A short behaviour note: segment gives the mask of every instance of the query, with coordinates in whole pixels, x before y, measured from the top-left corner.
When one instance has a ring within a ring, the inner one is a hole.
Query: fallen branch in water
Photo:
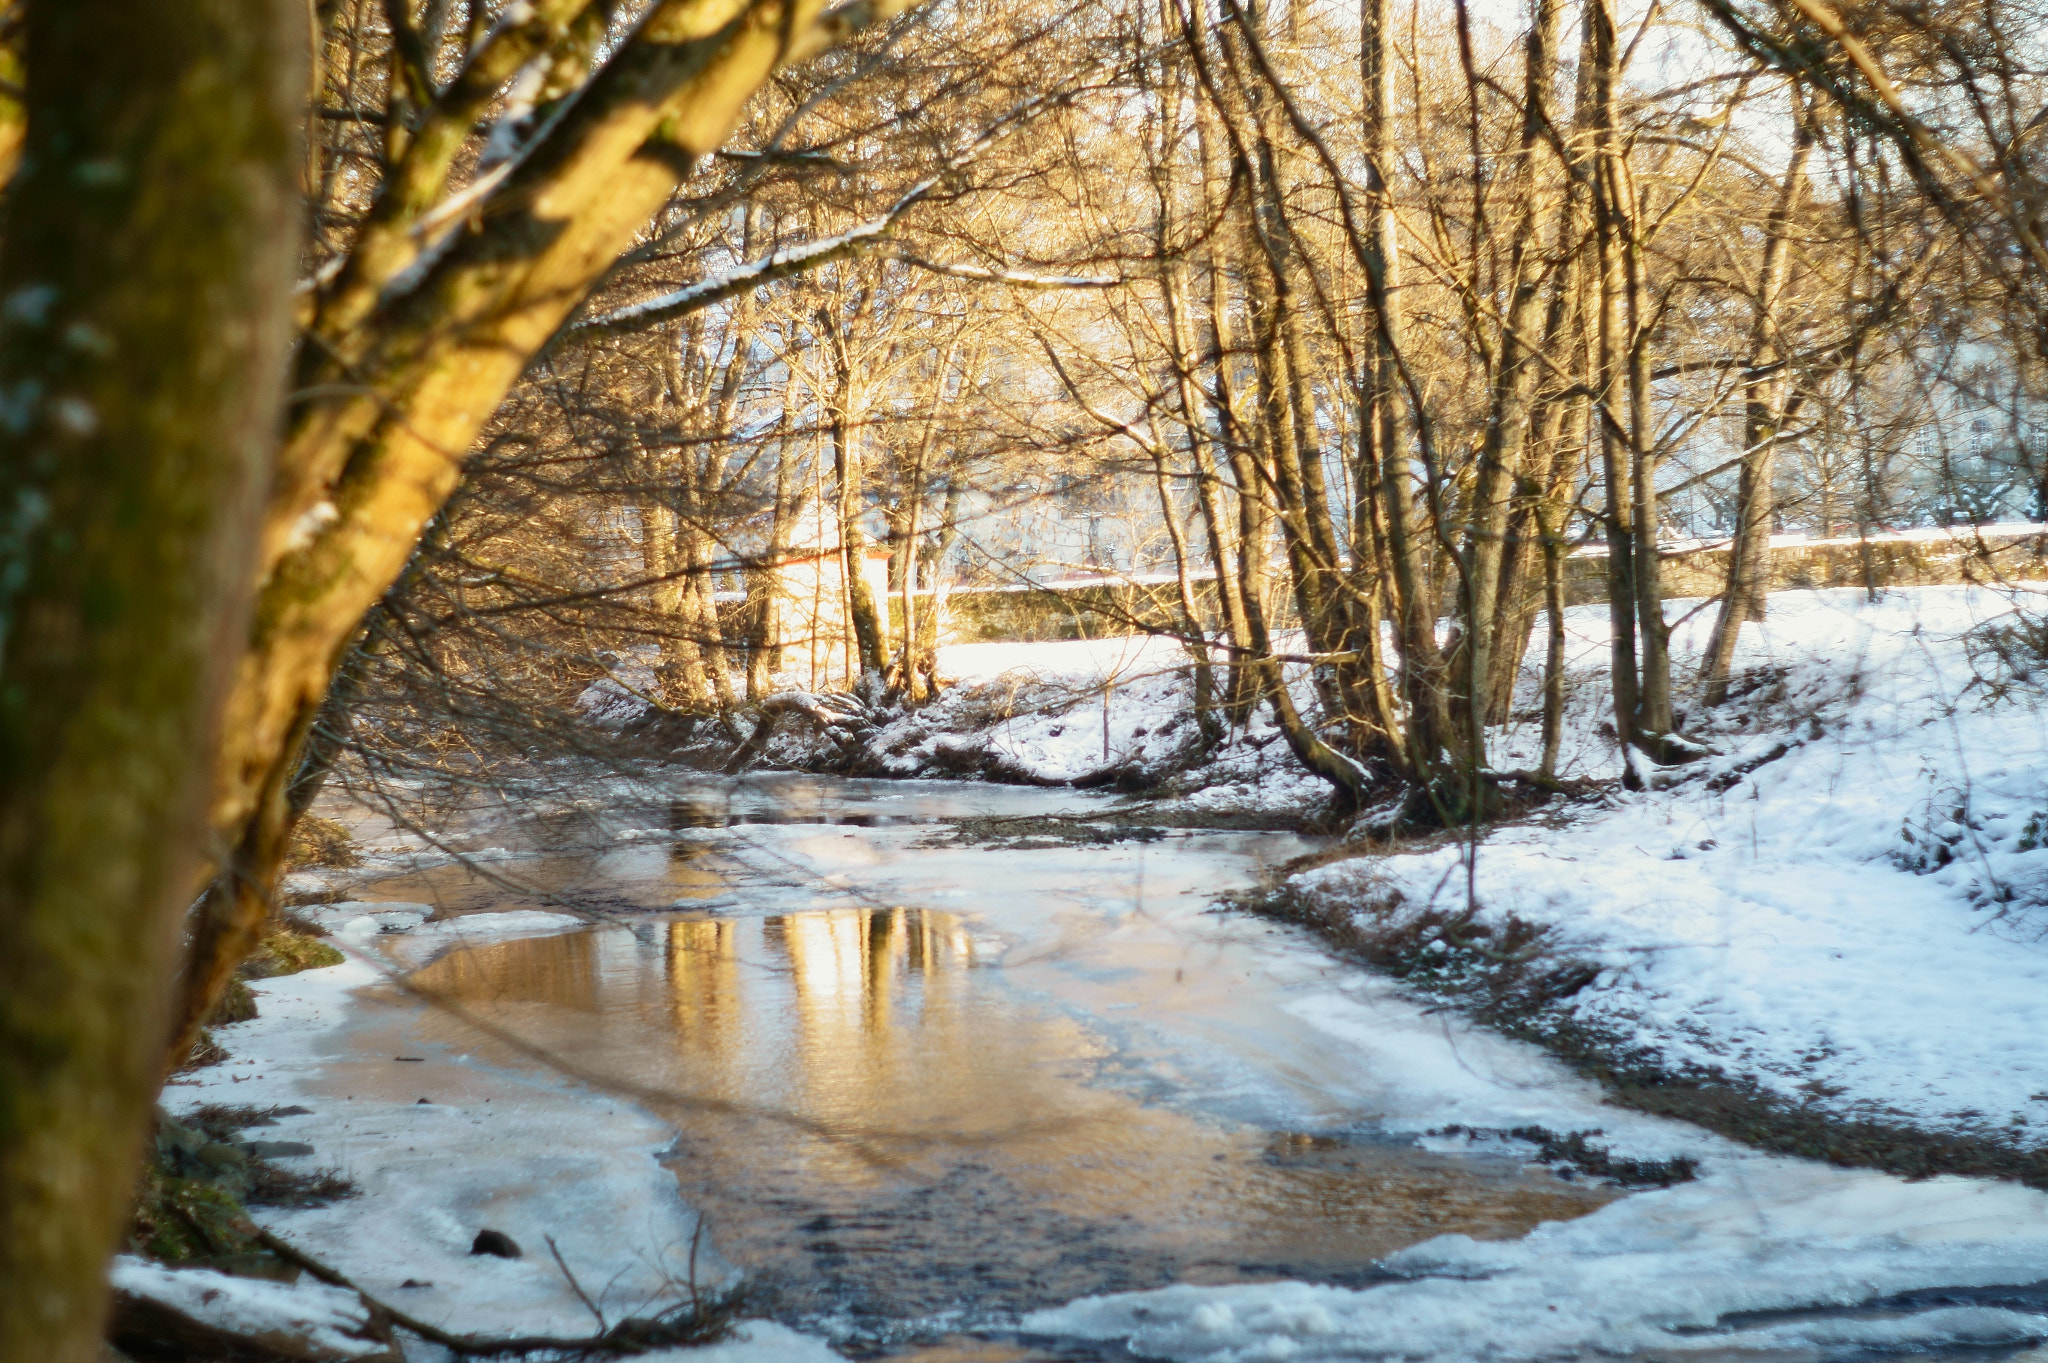
[[[843,698],[847,703],[836,709],[830,700],[801,691],[792,690],[771,695],[758,704],[759,716],[753,733],[734,750],[723,767],[724,775],[736,775],[764,751],[782,716],[792,714],[803,716],[845,748],[857,740],[859,727],[865,718],[859,711],[859,703],[851,696]]]

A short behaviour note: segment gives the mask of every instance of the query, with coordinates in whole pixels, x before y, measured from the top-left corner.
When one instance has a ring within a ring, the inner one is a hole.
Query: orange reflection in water
[[[770,920],[765,940],[788,960],[796,1027],[796,1054],[801,1068],[806,1109],[818,1116],[861,1120],[873,1117],[875,1091],[892,1092],[934,1082],[933,1061],[954,1045],[956,977],[972,964],[972,945],[958,920],[946,915],[900,908],[891,910],[833,910]]]
[[[471,1005],[539,1003],[586,1013],[598,1012],[600,993],[598,938],[585,932],[554,936],[519,939],[451,951],[412,973],[409,981],[424,993]]]
[[[773,1282],[792,1310],[860,1300],[887,1314],[926,1312],[969,1300],[1010,1308],[1163,1282],[1352,1272],[1393,1249],[1449,1230],[1495,1237],[1590,1211],[1612,1196],[1514,1167],[1435,1156],[1397,1145],[1335,1142],[1222,1124],[1137,1095],[1113,1079],[1142,1068],[1105,1028],[1011,992],[960,919],[942,912],[895,908],[818,910],[759,919],[687,918],[457,950],[416,974],[416,979],[595,1071],[678,1098],[651,1104],[679,1127],[673,1163],[687,1200],[708,1211],[718,1252]],[[491,1049],[446,1020],[422,1024],[481,1054]]]

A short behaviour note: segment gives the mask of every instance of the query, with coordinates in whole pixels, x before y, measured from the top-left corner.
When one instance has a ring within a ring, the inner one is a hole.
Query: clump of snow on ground
[[[1692,1183],[1635,1195],[1579,1220],[1546,1224],[1520,1240],[1479,1242],[1462,1235],[1441,1236],[1390,1257],[1385,1266],[1410,1280],[1356,1290],[1298,1283],[1187,1287],[1085,1299],[1025,1318],[1027,1331],[1121,1342],[1135,1355],[1184,1363],[1267,1363],[1329,1359],[1401,1359],[1413,1363],[1601,1357],[1726,1358],[1744,1350],[1840,1353],[1846,1348],[1892,1351],[1955,1345],[2022,1345],[2048,1339],[2048,1317],[2037,1310],[1968,1304],[1892,1317],[1847,1309],[1936,1282],[1958,1287],[2031,1282],[2048,1262],[2048,1195],[2015,1187],[1947,1177],[1910,1184],[1889,1176],[1756,1159]],[[1788,1317],[1725,1321],[1724,1316],[1774,1311]]]
[[[2028,1146],[2048,1120],[2048,906],[2048,718],[2040,692],[1985,674],[1981,631],[2011,610],[2009,598],[1989,591],[1950,587],[1895,591],[1873,604],[1855,590],[1774,594],[1767,625],[1746,627],[1736,665],[1738,698],[1714,712],[1694,707],[1686,728],[1720,750],[1708,761],[1659,773],[1668,788],[1631,794],[1614,788],[1596,809],[1491,832],[1479,845],[1475,895],[1484,915],[1512,914],[1554,928],[1565,952],[1599,964],[1599,979],[1569,1002],[1574,1015],[1643,1045],[1672,1069],[1699,1064],[1750,1077],[1785,1098],[1840,1113],[2004,1135]],[[1295,877],[1296,890],[1340,905],[1399,895],[1407,910],[1464,905],[1464,847],[1342,862]],[[1605,607],[1570,612],[1582,695],[1599,696]],[[1574,711],[1579,774],[1612,777],[1620,768],[1610,736],[1601,754],[1597,704]],[[1681,665],[1704,643],[1706,611],[1673,635]],[[1527,733],[1509,733],[1500,746],[1511,752]]]
[[[387,1355],[386,1345],[372,1335],[371,1312],[357,1294],[309,1279],[293,1284],[244,1278],[204,1269],[174,1269],[125,1254],[116,1258],[109,1276],[115,1290],[166,1305],[189,1318],[236,1335],[284,1337],[306,1341],[308,1357],[339,1359]]]
[[[616,730],[647,713],[651,706],[648,698],[657,693],[658,685],[655,664],[658,654],[650,647],[624,655],[608,654],[602,660],[607,664],[607,673],[594,681],[577,697],[576,706],[598,727]]]
[[[436,905],[393,901],[341,901],[294,909],[295,916],[346,943],[361,947],[388,935],[403,935],[438,948],[571,930],[585,926],[589,920],[577,915],[536,910],[516,910],[471,914],[435,920]]]
[[[846,695],[827,696],[824,703],[866,716],[853,749],[799,719],[785,719],[765,750],[768,764],[811,770],[851,770],[890,777],[976,778],[1020,784],[1166,790],[1196,808],[1222,813],[1304,814],[1326,803],[1330,788],[1296,763],[1264,704],[1204,749],[1195,715],[1195,687],[1190,654],[1179,641],[1154,635],[1046,642],[954,644],[939,649],[940,695],[917,710],[875,709]],[[652,673],[644,660],[626,660],[586,689],[576,704],[594,726],[618,732],[651,715]],[[735,745],[733,732],[700,729],[690,759],[721,764]],[[1296,668],[1290,684],[1304,709],[1314,702],[1305,669]]]

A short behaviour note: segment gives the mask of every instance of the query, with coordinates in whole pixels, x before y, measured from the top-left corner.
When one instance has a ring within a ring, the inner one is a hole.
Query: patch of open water
[[[687,1201],[704,1210],[718,1254],[749,1272],[759,1306],[792,1321],[838,1316],[859,1335],[883,1335],[902,1322],[994,1318],[1095,1293],[1165,1285],[1292,1278],[1353,1284],[1381,1278],[1374,1261],[1393,1250],[1446,1231],[1501,1238],[1594,1209],[1615,1195],[1506,1159],[1434,1155],[1386,1137],[1272,1131],[1146,1100],[1144,1079],[1110,1033],[1006,986],[997,954],[962,917],[935,910],[857,907],[746,917],[698,916],[457,949],[413,974],[412,984],[484,1015],[582,1066],[688,1098],[666,1113],[680,1128],[669,1158]]]

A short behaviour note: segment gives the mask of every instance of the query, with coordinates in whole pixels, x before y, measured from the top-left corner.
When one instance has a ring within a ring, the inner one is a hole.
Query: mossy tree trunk
[[[99,1357],[107,1260],[127,1215],[136,1160],[159,1079],[180,919],[203,859],[208,764],[230,659],[243,632],[262,488],[278,431],[297,229],[306,32],[304,8],[284,0],[42,0],[27,7],[27,136],[0,254],[0,1358],[70,1363]]]

